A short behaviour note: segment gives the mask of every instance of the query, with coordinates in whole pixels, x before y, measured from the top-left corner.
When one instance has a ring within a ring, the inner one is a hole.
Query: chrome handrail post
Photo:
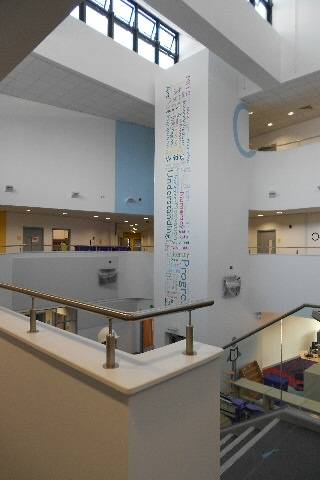
[[[35,299],[34,297],[30,297],[32,298],[32,306],[30,312],[30,328],[28,332],[29,333],[36,333],[38,332],[37,328],[36,317],[35,303]]]
[[[194,350],[194,327],[192,324],[192,310],[188,310],[188,316],[189,314],[188,323],[186,326],[186,347],[185,354],[189,356],[195,355],[196,353]]]
[[[112,326],[112,318],[109,318],[109,330],[107,335],[106,336],[106,362],[103,366],[104,368],[109,369],[113,369],[118,367],[118,365],[115,360],[116,340]]]

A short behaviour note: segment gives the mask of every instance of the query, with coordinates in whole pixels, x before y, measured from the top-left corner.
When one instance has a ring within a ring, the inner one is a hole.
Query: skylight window
[[[155,39],[156,31],[156,23],[155,19],[152,18],[142,11],[138,10],[138,28],[139,32],[143,34],[149,38],[153,40]]]
[[[256,11],[266,20],[270,23],[272,23],[272,9],[273,3],[272,5],[272,0],[248,0],[255,8]]]
[[[112,38],[122,45],[136,52],[148,60],[157,63],[163,68],[168,68],[179,61],[179,33],[164,23],[133,0],[84,0],[72,11],[71,15],[87,23],[87,24],[101,33]]]
[[[115,16],[119,19],[126,23],[128,25],[133,26],[134,18],[134,6],[128,2],[124,0],[113,0],[113,11]]]

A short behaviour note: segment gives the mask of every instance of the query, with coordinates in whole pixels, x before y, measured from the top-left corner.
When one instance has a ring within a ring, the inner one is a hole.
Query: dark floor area
[[[312,431],[286,422],[282,421],[264,437],[250,450],[224,473],[220,479],[224,480],[319,480],[320,476],[320,435]]]

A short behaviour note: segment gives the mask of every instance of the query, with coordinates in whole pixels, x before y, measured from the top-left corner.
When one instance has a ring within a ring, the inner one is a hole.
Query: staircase
[[[295,409],[285,408],[266,416],[237,425],[229,428],[222,434],[220,442],[221,472],[221,480],[233,480],[237,478],[243,480],[298,480],[303,479],[318,480],[320,476],[319,451],[320,445],[320,418]]]
[[[224,477],[224,473],[228,471],[231,467],[235,465],[238,460],[248,453],[248,451],[254,447],[256,443],[269,433],[281,420],[278,418],[274,418],[265,424],[257,426],[251,426],[235,433],[229,433],[221,437],[220,446],[221,469],[220,472],[223,479]]]

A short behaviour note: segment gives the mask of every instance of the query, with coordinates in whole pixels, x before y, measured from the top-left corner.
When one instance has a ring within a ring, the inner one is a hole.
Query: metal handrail
[[[23,294],[36,298],[40,298],[46,300],[80,309],[105,316],[119,319],[127,321],[135,321],[157,316],[165,315],[173,313],[189,311],[210,306],[214,304],[214,300],[204,300],[192,303],[171,307],[153,308],[141,311],[133,312],[122,311],[79,301],[74,299],[69,299],[64,297],[46,293],[35,290],[6,283],[0,283],[0,288]]]
[[[29,333],[37,333],[36,313],[35,304],[35,297],[56,303],[76,308],[107,317],[109,321],[109,332],[106,336],[106,344],[107,360],[104,364],[105,368],[114,368],[118,365],[115,362],[115,351],[116,341],[112,327],[112,318],[128,321],[138,321],[152,317],[161,316],[181,312],[188,312],[189,316],[188,324],[186,326],[186,355],[194,355],[193,340],[193,326],[191,322],[191,315],[192,311],[198,309],[214,305],[214,300],[203,300],[191,303],[181,305],[147,309],[142,311],[130,312],[117,310],[106,307],[94,305],[89,303],[63,297],[42,292],[32,289],[1,282],[0,288],[11,291],[30,296],[32,300],[32,307],[30,313],[30,328]]]
[[[236,344],[250,337],[276,323],[284,319],[285,318],[290,316],[297,312],[303,308],[307,308],[305,307],[316,309],[320,309],[320,305],[311,304],[305,303],[283,314],[269,322],[260,327],[259,327],[240,337],[233,340],[227,344],[222,347],[224,350],[231,347]]]

